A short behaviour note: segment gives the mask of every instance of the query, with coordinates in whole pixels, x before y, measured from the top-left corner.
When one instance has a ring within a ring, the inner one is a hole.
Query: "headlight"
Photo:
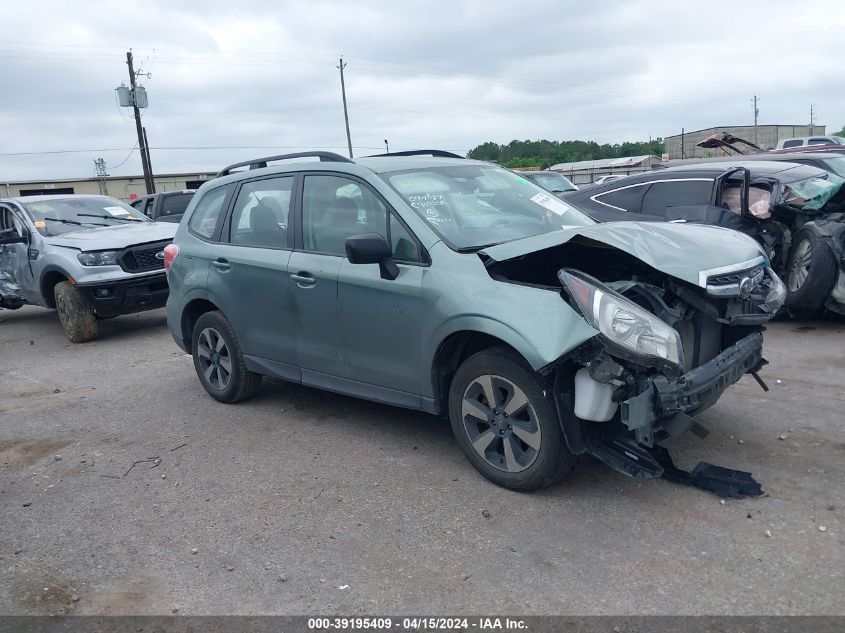
[[[117,265],[117,258],[121,251],[100,251],[98,252],[81,252],[77,257],[81,264],[85,266],[98,266]]]
[[[772,314],[776,313],[784,303],[787,294],[785,285],[771,268],[765,267],[770,280],[769,287],[769,291],[765,299],[766,304],[770,307]]]
[[[608,289],[603,288],[597,280],[588,281],[580,276],[561,269],[559,278],[576,302],[587,321],[609,341],[641,356],[662,358],[679,366],[683,364],[683,353],[679,333],[666,323],[629,300]]]

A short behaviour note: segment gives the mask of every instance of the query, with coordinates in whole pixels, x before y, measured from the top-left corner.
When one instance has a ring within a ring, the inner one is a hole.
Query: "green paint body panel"
[[[556,291],[495,280],[489,275],[479,253],[460,253],[448,247],[431,227],[378,174],[386,168],[410,168],[420,164],[455,164],[451,159],[397,159],[363,159],[359,163],[302,163],[274,166],[218,178],[203,185],[189,205],[174,241],[181,250],[168,274],[170,294],[167,306],[168,324],[174,338],[183,349],[191,347],[184,323],[193,302],[211,302],[232,322],[254,367],[277,367],[277,375],[376,400],[429,410],[435,394],[431,368],[442,343],[459,332],[479,332],[495,337],[516,349],[536,371],[599,334]],[[255,178],[304,172],[330,173],[352,177],[369,185],[398,214],[428,254],[430,264],[400,264],[397,279],[382,279],[378,264],[352,264],[344,257],[307,253],[292,248],[275,250],[210,243],[187,230],[193,211],[206,193],[219,186]],[[664,223],[622,222],[579,227],[521,239],[485,249],[481,255],[499,261],[518,257],[581,237],[625,251],[658,270],[699,286],[700,272],[750,260],[762,254],[753,239],[725,229]],[[300,287],[289,275],[305,270],[316,276],[316,287]],[[212,264],[219,256],[228,260],[229,268],[223,273]]]

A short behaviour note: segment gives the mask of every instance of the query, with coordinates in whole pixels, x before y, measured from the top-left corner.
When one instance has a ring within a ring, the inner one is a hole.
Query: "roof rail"
[[[309,151],[264,157],[241,162],[230,165],[218,172],[215,177],[221,177],[230,174],[232,170],[241,167],[249,167],[250,170],[262,168],[266,167],[268,161],[303,158],[308,157],[315,157],[319,158],[321,162],[341,162],[350,163],[354,161],[333,152],[321,151]]]
[[[403,156],[414,156],[423,155],[435,157],[465,159],[465,157],[454,153],[442,150],[408,150],[406,151],[393,152],[373,155],[367,157],[380,157]]]

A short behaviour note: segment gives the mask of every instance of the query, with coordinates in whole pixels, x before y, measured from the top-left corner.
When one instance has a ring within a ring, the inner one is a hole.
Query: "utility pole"
[[[150,186],[151,190],[150,193],[156,193],[155,183],[151,164],[150,151],[150,147],[147,139],[146,128],[142,126],[142,131],[144,142],[146,154],[145,155],[147,170],[150,175]]]
[[[752,100],[753,104],[754,120],[754,141],[755,145],[759,145],[758,136],[758,120],[759,110],[757,106],[758,98],[755,93]]]
[[[384,141],[386,149],[386,153],[390,154],[389,153],[389,147],[388,140],[386,139],[384,139]]]
[[[808,135],[813,135],[813,130],[815,118],[815,104],[810,104],[810,119],[808,129]]]
[[[348,144],[349,157],[352,158],[353,154],[349,124],[344,78],[344,69],[346,66],[341,55],[338,67],[340,71],[340,76],[342,91],[342,96],[344,113],[346,132]]]
[[[681,133],[681,156],[682,160],[687,158],[685,151],[685,132],[684,128],[682,128]]]
[[[105,160],[101,157],[94,160],[95,167],[99,183],[100,195],[108,196],[107,186],[105,178],[108,176]]]
[[[154,193],[154,189],[152,175],[147,160],[147,153],[145,140],[141,122],[141,117],[139,108],[133,96],[133,101],[132,105],[135,119],[139,148],[141,154],[145,185],[147,194]],[[126,55],[130,82],[132,93],[134,96],[136,85],[136,75],[134,69],[132,52],[128,51]]]

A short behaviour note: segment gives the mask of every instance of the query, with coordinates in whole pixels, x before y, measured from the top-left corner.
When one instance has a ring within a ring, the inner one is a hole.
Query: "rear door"
[[[220,299],[220,306],[233,326],[244,353],[248,355],[273,361],[275,370],[290,379],[299,379],[296,367],[296,336],[292,294],[288,268],[292,245],[288,233],[290,207],[296,181],[296,175],[282,175],[240,182],[233,204],[221,231],[219,242],[213,246],[209,272],[209,286]]]

